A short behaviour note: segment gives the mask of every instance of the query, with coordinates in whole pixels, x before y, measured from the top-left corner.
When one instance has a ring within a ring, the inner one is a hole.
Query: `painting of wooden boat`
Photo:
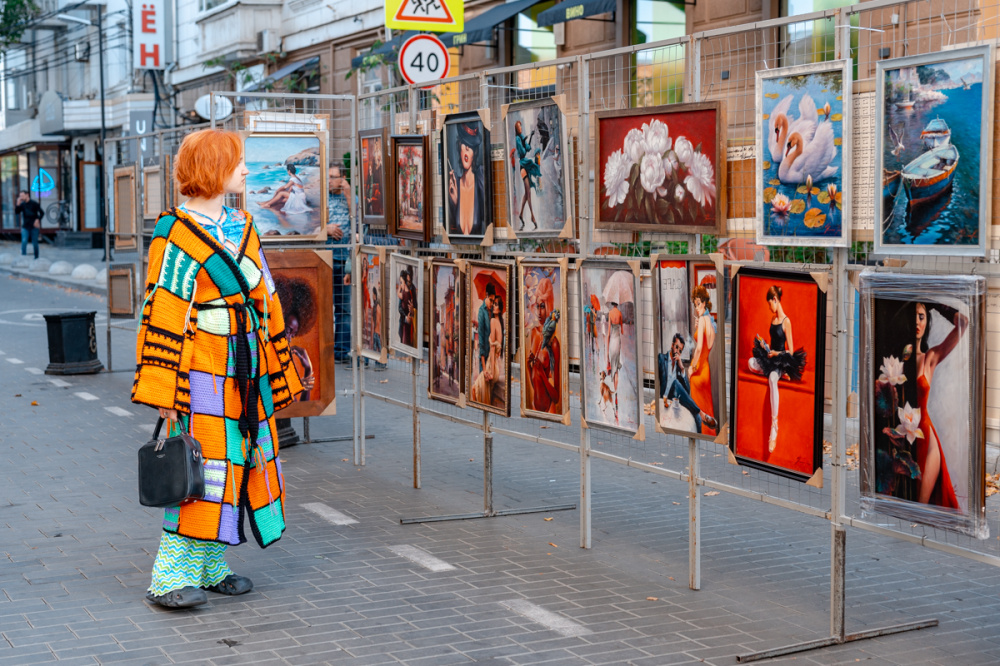
[[[921,137],[924,147],[929,150],[945,145],[950,144],[951,135],[951,131],[946,122],[939,117],[930,121],[921,133]]]
[[[901,180],[901,172],[897,170],[884,170],[882,182],[883,186],[883,198],[891,198],[896,196]]]
[[[948,144],[928,151],[904,166],[902,170],[902,177],[907,181],[911,208],[917,205],[935,198],[949,189],[952,183],[959,158],[958,150],[955,146]]]
[[[898,101],[895,104],[897,109],[903,110],[910,109],[914,107],[915,102],[912,98],[909,91],[907,91],[907,99]]]

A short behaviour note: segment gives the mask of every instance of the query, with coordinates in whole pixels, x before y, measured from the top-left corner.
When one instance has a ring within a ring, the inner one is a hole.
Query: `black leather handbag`
[[[138,450],[138,476],[139,498],[141,506],[166,507],[175,506],[189,499],[202,499],[205,489],[203,460],[200,443],[187,433],[163,439],[159,437],[164,420],[161,416],[155,427],[152,439]]]

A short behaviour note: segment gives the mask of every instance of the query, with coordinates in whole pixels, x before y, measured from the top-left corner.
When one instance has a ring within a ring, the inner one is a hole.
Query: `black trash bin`
[[[43,315],[46,321],[50,362],[45,370],[45,374],[63,375],[97,373],[104,369],[97,357],[97,342],[95,322],[96,311],[89,312],[69,312]]]

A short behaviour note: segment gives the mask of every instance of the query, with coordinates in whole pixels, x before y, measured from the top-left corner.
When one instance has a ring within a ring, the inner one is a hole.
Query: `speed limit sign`
[[[398,65],[404,79],[411,84],[421,84],[446,78],[450,69],[450,59],[447,49],[440,39],[433,35],[425,34],[418,34],[408,39],[400,49]]]

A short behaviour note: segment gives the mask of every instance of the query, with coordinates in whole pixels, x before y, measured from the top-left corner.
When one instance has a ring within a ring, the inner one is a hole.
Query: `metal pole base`
[[[556,505],[552,506],[517,509],[505,509],[488,512],[481,512],[462,514],[435,516],[414,518],[400,518],[400,524],[413,524],[433,522],[438,522],[487,518],[534,513],[574,510],[578,507],[575,503],[565,505]]]
[[[299,436],[292,426],[291,419],[276,418],[276,432],[280,448],[289,448],[301,443]]]
[[[832,637],[782,647],[771,650],[737,656],[737,662],[744,663],[763,660],[856,641],[938,626],[939,622],[936,618],[884,627],[846,635],[843,639]]]

